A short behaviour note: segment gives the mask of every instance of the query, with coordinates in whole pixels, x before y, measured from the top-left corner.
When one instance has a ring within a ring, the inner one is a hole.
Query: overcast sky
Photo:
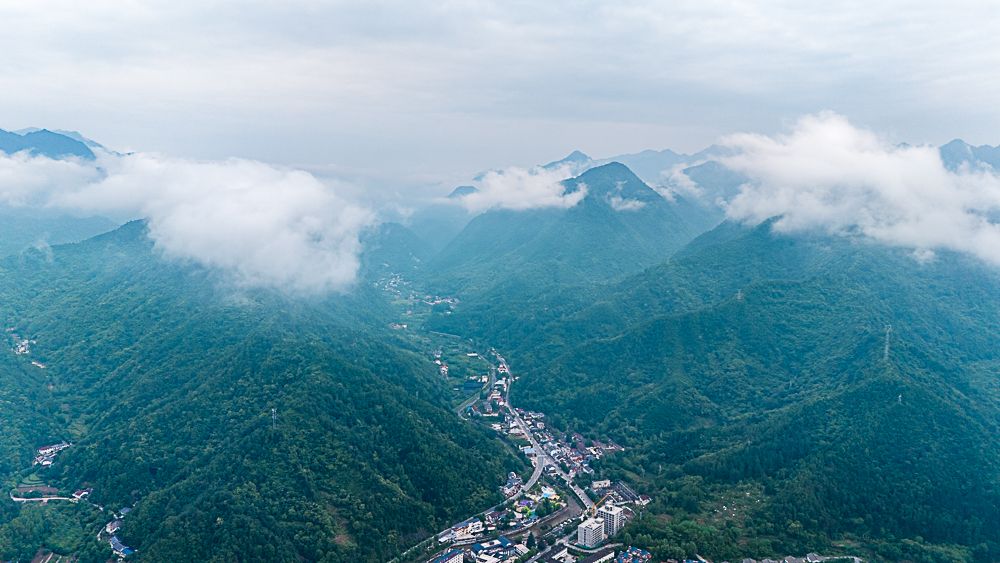
[[[493,166],[524,165],[555,159],[577,147],[598,157],[656,147],[692,152],[733,131],[780,131],[802,114],[829,109],[900,141],[938,144],[958,136],[974,143],[1000,144],[1000,12],[992,2],[804,2],[796,1],[720,2],[711,0],[494,2],[482,1],[182,1],[64,1],[0,2],[4,32],[0,38],[0,128],[40,127],[74,129],[113,147],[199,158],[236,156],[397,182],[450,181]]]

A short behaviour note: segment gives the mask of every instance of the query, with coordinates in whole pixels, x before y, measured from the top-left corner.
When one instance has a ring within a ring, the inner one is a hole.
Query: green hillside
[[[8,472],[28,465],[34,447],[59,439],[75,442],[42,477],[66,491],[85,484],[94,488],[91,500],[111,508],[135,505],[119,536],[148,560],[383,561],[449,522],[498,499],[498,487],[513,462],[494,440],[450,413],[434,365],[382,329],[389,317],[381,296],[361,285],[349,294],[319,299],[289,298],[267,291],[234,290],[211,273],[157,258],[142,223],[131,223],[116,231],[81,244],[56,247],[52,257],[33,252],[3,263],[3,323],[37,341],[29,358],[46,364],[44,371],[17,357],[11,373],[32,372],[32,380],[22,384],[35,412],[16,416],[4,436]],[[0,552],[5,558],[30,557],[52,529],[51,521],[24,532],[25,513],[38,510],[5,502],[6,524],[0,525]],[[88,560],[102,560],[103,553],[90,534],[72,549]]]
[[[817,235],[787,236],[772,233],[767,223],[752,229],[725,224],[695,241],[667,262],[614,285],[572,288],[524,299],[519,311],[532,311],[536,319],[525,323],[468,322],[482,338],[521,343],[515,356],[528,362],[525,380],[514,388],[514,402],[546,412],[558,427],[610,436],[629,447],[629,454],[609,467],[657,492],[653,512],[673,519],[644,522],[647,542],[665,558],[693,543],[703,555],[720,558],[757,557],[817,550],[841,540],[859,541],[883,559],[925,561],[996,560],[1000,553],[1000,389],[997,385],[1000,277],[993,270],[960,256],[946,255],[923,265],[906,253],[855,240]],[[743,489],[761,492],[751,511],[738,518],[712,519],[719,499]],[[885,358],[886,326],[892,326]]]
[[[609,163],[562,182],[567,192],[585,188],[588,194],[580,203],[567,209],[546,208],[525,211],[491,210],[473,219],[457,237],[431,261],[428,283],[436,287],[475,294],[511,278],[535,290],[558,285],[617,278],[663,260],[717,221],[716,216],[701,207],[680,199],[669,201],[650,188],[621,163]]]

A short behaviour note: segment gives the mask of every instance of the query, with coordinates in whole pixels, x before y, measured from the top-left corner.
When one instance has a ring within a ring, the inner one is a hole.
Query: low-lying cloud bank
[[[964,252],[1000,266],[1000,177],[990,171],[963,169],[953,173],[944,167],[937,147],[894,145],[870,131],[853,126],[846,118],[829,112],[802,117],[786,134],[772,136],[740,134],[727,137],[723,144],[736,150],[736,154],[720,159],[723,164],[751,179],[727,205],[727,214],[734,219],[758,222],[778,215],[774,228],[785,232],[817,229],[840,234],[861,234],[882,243],[914,249],[916,258],[928,260],[936,248]]]
[[[308,292],[320,292],[346,289],[355,279],[359,266],[360,232],[375,221],[373,213],[338,196],[334,188],[305,172],[280,168],[249,160],[194,161],[141,153],[126,156],[100,155],[96,163],[21,155],[0,155],[0,203],[18,206],[37,206],[148,219],[150,237],[166,256],[228,271],[239,284]]]
[[[477,192],[468,194],[458,199],[458,202],[471,212],[480,212],[489,209],[499,209],[522,210],[551,207],[558,208],[569,208],[579,203],[587,194],[586,186],[580,183],[575,190],[568,193],[562,182],[573,175],[568,166],[550,169],[542,167],[529,168],[512,167],[501,170],[495,170],[485,173],[477,183]]]
[[[247,160],[196,161],[143,153],[123,156],[99,152],[97,162],[0,154],[0,204],[52,208],[148,220],[151,237],[163,255],[226,271],[240,284],[313,292],[347,290],[358,274],[361,231],[375,224],[375,214],[354,197],[343,197],[347,187],[323,181],[308,173]],[[935,146],[898,146],[832,112],[802,117],[787,133],[770,136],[741,133],[724,138],[726,156],[717,158],[725,167],[750,179],[724,206],[730,218],[753,223],[779,216],[774,228],[786,232],[818,229],[837,234],[862,235],[882,243],[913,249],[915,259],[932,261],[935,250],[946,249],[967,253],[1000,266],[1000,178],[994,170],[980,167],[947,170]],[[472,212],[496,209],[570,208],[587,196],[587,185],[565,186],[564,181],[573,175],[571,169],[535,167],[491,171],[479,178],[477,191],[454,200]],[[685,174],[675,169],[673,187],[691,195],[705,195]],[[611,193],[607,203],[619,211],[634,211],[643,205]]]

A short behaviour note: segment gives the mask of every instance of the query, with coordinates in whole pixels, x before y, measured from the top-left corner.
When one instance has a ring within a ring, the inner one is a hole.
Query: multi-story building
[[[456,549],[450,549],[432,559],[427,563],[462,563],[464,559],[464,552]]]
[[[598,546],[605,538],[605,526],[604,521],[600,518],[590,518],[579,525],[577,532],[577,544],[588,548]]]
[[[605,537],[609,538],[617,533],[624,525],[624,512],[621,507],[608,505],[601,507],[598,511],[598,517],[603,519]]]
[[[577,563],[604,563],[613,562],[615,555],[615,548],[606,548],[595,553],[587,555],[582,558],[577,560]]]

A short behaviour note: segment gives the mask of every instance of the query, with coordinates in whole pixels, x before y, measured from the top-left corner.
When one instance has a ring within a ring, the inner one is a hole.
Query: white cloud
[[[664,177],[664,182],[651,187],[666,199],[673,202],[678,194],[698,199],[704,197],[704,190],[683,171],[687,168],[698,165],[704,161],[696,162],[685,162],[677,164],[668,170],[662,171],[660,175]]]
[[[459,198],[458,202],[470,211],[477,212],[492,208],[518,210],[550,207],[559,208],[569,208],[579,203],[587,195],[587,186],[581,183],[568,193],[562,182],[572,174],[567,166],[553,169],[538,167],[529,169],[512,167],[507,169],[488,171],[477,183],[478,191]]]
[[[780,215],[774,227],[781,232],[819,228],[832,233],[864,235],[882,243],[916,249],[915,257],[925,260],[932,259],[934,249],[948,249],[967,253],[1000,266],[1000,225],[995,221],[1000,211],[1000,178],[991,173],[965,170],[950,173],[944,166],[937,149],[929,146],[898,146],[870,131],[853,126],[846,118],[830,112],[800,118],[788,133],[774,136],[743,134],[726,137],[724,144],[738,150],[739,154],[721,159],[726,166],[752,179],[727,206],[729,217],[756,222]]]
[[[27,151],[9,155],[0,152],[0,203],[13,206],[31,206],[44,204],[48,195],[67,186],[76,186],[89,182],[98,181],[101,177],[101,172],[95,167],[86,165],[76,160],[57,160],[30,156]]]
[[[609,205],[616,211],[636,211],[643,208],[646,204],[645,202],[638,200],[624,198],[619,195],[610,195],[607,199]]]
[[[168,257],[191,261],[227,272],[240,284],[275,287],[287,290],[313,292],[345,289],[354,281],[358,268],[359,232],[374,221],[373,213],[340,197],[333,188],[305,172],[281,168],[249,160],[197,161],[142,154],[120,157],[102,154],[96,165],[79,161],[62,161],[22,155],[0,156],[0,198],[9,203],[52,207],[148,219],[149,233],[158,248]]]
[[[644,201],[626,198],[621,195],[623,188],[624,182],[619,181],[616,185],[616,189],[615,193],[610,193],[606,195],[606,200],[610,207],[616,211],[623,212],[641,210],[646,204]]]

